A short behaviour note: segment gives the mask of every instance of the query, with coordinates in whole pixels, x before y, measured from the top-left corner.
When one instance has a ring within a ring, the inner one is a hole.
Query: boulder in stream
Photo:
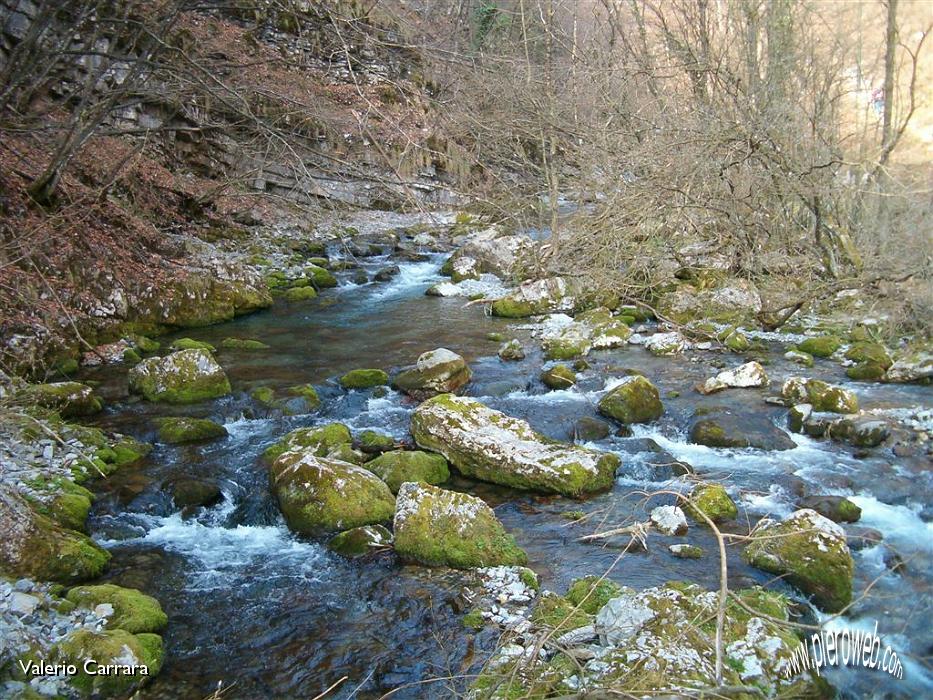
[[[722,485],[713,483],[700,483],[694,486],[688,497],[682,498],[681,503],[684,512],[701,524],[708,525],[703,515],[714,523],[719,523],[737,518],[738,510],[735,503]]]
[[[598,408],[599,412],[624,424],[641,423],[647,423],[655,420],[661,416],[664,410],[658,390],[647,378],[639,375],[633,375],[624,378],[619,385],[612,389],[599,401]]]
[[[445,490],[425,484],[406,482],[400,486],[394,520],[395,550],[402,558],[431,566],[447,566],[458,568],[523,565],[527,559],[525,552],[518,546],[487,504],[479,498],[462,493]]]
[[[842,496],[822,495],[804,497],[799,503],[800,508],[810,509],[835,522],[853,523],[859,521],[861,514],[861,509],[853,502]]]
[[[342,532],[333,537],[328,543],[328,548],[337,553],[347,557],[353,558],[385,549],[391,545],[393,541],[392,533],[382,525],[366,525]]]
[[[397,451],[387,452],[366,464],[366,468],[374,473],[386,482],[392,492],[397,493],[403,482],[421,482],[433,485],[443,483],[448,480],[450,476],[447,462],[443,455],[428,452],[395,450]]]
[[[737,448],[754,448],[766,450],[792,450],[796,445],[786,433],[775,425],[765,416],[755,414],[734,412],[728,409],[714,409],[709,411],[701,411],[696,413],[690,428],[690,440],[695,443],[712,447]]]
[[[162,640],[159,635],[151,633],[133,634],[123,629],[114,629],[99,631],[87,628],[81,628],[72,632],[63,640],[50,649],[46,662],[52,664],[75,665],[78,674],[70,678],[70,684],[83,697],[126,697],[161,671],[164,656]],[[99,668],[129,667],[131,673],[103,673]],[[142,665],[147,670],[144,674],[141,669]]]
[[[554,441],[534,431],[526,421],[512,417],[490,408],[475,399],[442,394],[425,402],[416,409],[411,419],[411,432],[419,446],[442,454],[460,471],[467,476],[512,487],[577,496],[610,488],[619,459],[614,455]]]
[[[107,618],[106,629],[122,629],[133,634],[149,632],[160,632],[168,623],[167,616],[156,599],[135,589],[122,587],[111,584],[78,586],[69,590],[66,599],[78,607],[93,609],[102,603],[112,606],[113,613]]]
[[[897,359],[888,369],[884,378],[886,382],[901,383],[929,381],[933,377],[933,353],[921,351]]]
[[[205,441],[227,436],[228,432],[225,427],[209,419],[185,417],[164,417],[157,420],[159,438],[163,443],[176,444]]]
[[[853,570],[854,566],[844,531],[840,526],[811,509],[800,509],[780,522],[767,519],[760,520],[749,536],[753,539],[744,549],[744,557],[751,565],[773,574],[785,577],[787,581],[811,597],[816,605],[827,612],[838,612],[852,600]]]
[[[728,388],[755,388],[768,386],[770,380],[761,364],[755,361],[751,361],[730,370],[724,370],[696,387],[698,392],[704,394],[712,394]]]
[[[285,452],[270,465],[270,483],[289,528],[298,534],[313,535],[328,531],[340,530],[385,522],[391,519],[395,511],[395,498],[385,483],[370,471],[347,462],[316,456],[314,448]]]
[[[526,282],[508,294],[492,303],[492,315],[509,318],[520,318],[548,313],[569,311],[573,309],[575,301],[568,284],[563,278],[556,277]]]
[[[230,383],[224,370],[206,349],[191,349],[175,352],[163,358],[154,357],[144,360],[131,369],[128,376],[131,391],[141,394],[148,400],[182,404],[216,398],[231,393]]]
[[[414,367],[403,371],[394,378],[393,385],[408,394],[419,397],[456,391],[469,382],[472,374],[463,357],[445,348],[440,348],[421,354]]]
[[[784,382],[781,392],[782,397],[789,405],[809,403],[815,411],[849,414],[858,412],[858,400],[854,393],[841,387],[830,384],[824,381],[799,377],[791,377]]]

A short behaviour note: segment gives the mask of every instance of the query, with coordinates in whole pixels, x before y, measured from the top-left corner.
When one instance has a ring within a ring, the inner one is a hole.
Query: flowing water
[[[522,324],[485,316],[482,307],[423,294],[439,277],[440,256],[425,263],[401,263],[401,272],[391,283],[356,286],[348,282],[310,302],[286,304],[218,326],[185,333],[216,344],[226,336],[258,338],[273,347],[265,352],[219,352],[234,387],[233,396],[187,408],[150,404],[127,396],[125,370],[103,369],[88,373],[110,402],[103,426],[154,441],[153,418],[168,414],[210,417],[224,422],[230,437],[205,444],[173,447],[160,444],[140,466],[120,471],[101,485],[91,520],[92,534],[114,554],[108,579],[155,595],[169,614],[166,666],[141,695],[146,698],[204,698],[222,681],[228,698],[311,697],[345,678],[328,697],[377,697],[393,689],[397,698],[445,697],[463,689],[496,644],[497,632],[468,633],[462,625],[464,573],[401,565],[390,552],[350,562],[329,552],[321,541],[298,538],[288,532],[269,491],[260,452],[294,427],[341,420],[354,431],[371,427],[406,440],[413,402],[396,392],[376,399],[370,391],[343,392],[334,378],[355,367],[397,368],[412,363],[421,352],[443,346],[465,355],[475,374],[467,393],[555,438],[568,439],[577,418],[594,415],[598,396],[626,367],[639,370],[659,386],[667,411],[658,423],[637,428],[631,437],[611,437],[592,445],[620,453],[623,464],[613,491],[584,501],[532,495],[454,477],[449,486],[486,498],[526,551],[545,588],[562,591],[573,577],[610,571],[610,578],[636,589],[682,578],[717,586],[716,540],[696,526],[685,539],[651,535],[648,552],[621,555],[621,544],[595,545],[577,541],[595,527],[572,524],[562,513],[583,510],[608,527],[632,516],[645,519],[643,492],[664,487],[655,465],[675,458],[740,489],[748,523],[766,514],[787,515],[802,483],[810,492],[849,495],[863,510],[862,523],[880,530],[908,563],[900,575],[886,570],[880,545],[856,553],[856,593],[876,580],[871,595],[840,624],[872,627],[874,620],[899,656],[929,657],[932,649],[933,522],[929,504],[933,486],[929,464],[894,458],[888,448],[862,460],[837,444],[794,435],[797,448],[782,452],[717,449],[688,444],[684,428],[699,402],[783,420],[784,410],[763,403],[760,390],[733,390],[702,398],[691,387],[716,371],[705,359],[655,358],[638,346],[593,353],[578,385],[567,391],[546,391],[537,378],[544,360]],[[875,672],[841,669],[829,677],[851,696],[933,696],[933,682],[920,663],[908,661],[903,681]],[[282,388],[309,381],[317,386],[324,405],[317,414],[289,417],[271,415],[248,396],[258,386]],[[180,474],[217,480],[225,495],[223,503],[184,520],[161,485]],[[851,383],[865,408],[933,407],[930,388]],[[519,363],[502,363],[485,335],[494,330],[525,339],[527,358]],[[742,564],[737,546],[728,553],[732,586],[767,582],[770,576]],[[701,560],[679,560],[668,554],[667,544],[683,541],[699,544],[709,553]],[[800,369],[784,361],[777,343],[768,372],[777,383]],[[808,375],[847,384],[840,366],[821,361]],[[375,269],[387,262],[377,258],[366,263]]]

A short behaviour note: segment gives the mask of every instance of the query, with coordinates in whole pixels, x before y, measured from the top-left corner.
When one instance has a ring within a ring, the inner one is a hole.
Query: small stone
[[[658,530],[667,535],[681,535],[687,532],[688,526],[685,514],[679,507],[667,505],[657,507],[652,510],[650,514],[650,520]]]

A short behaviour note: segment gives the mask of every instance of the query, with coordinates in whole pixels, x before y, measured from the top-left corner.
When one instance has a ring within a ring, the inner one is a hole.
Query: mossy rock
[[[127,348],[124,352],[122,356],[123,362],[129,365],[134,365],[141,361],[142,359],[141,355],[133,348]]]
[[[473,609],[464,616],[461,621],[464,627],[471,630],[478,631],[484,628],[486,624],[486,622],[480,609]]]
[[[321,400],[315,388],[309,384],[303,384],[290,387],[285,390],[292,396],[300,398],[304,401],[306,412],[316,411],[321,405]],[[286,413],[290,412],[286,407]]]
[[[366,464],[366,468],[374,473],[386,482],[392,492],[397,493],[403,482],[421,482],[434,485],[446,482],[450,476],[446,459],[442,455],[420,451],[399,451],[385,453]]]
[[[783,382],[781,394],[787,403],[796,404],[806,403],[811,405],[814,411],[850,414],[858,412],[858,399],[854,393],[841,387],[829,384],[820,380],[792,377]]]
[[[463,357],[445,348],[440,348],[420,354],[414,367],[400,372],[392,381],[393,386],[413,396],[422,397],[442,393],[454,392],[460,389],[470,381],[472,374]]]
[[[809,367],[813,367],[814,363],[814,357],[808,353],[802,352],[798,350],[790,350],[784,354],[784,358],[802,366]]]
[[[491,306],[491,311],[494,316],[506,318],[523,318],[535,315],[542,312],[531,302],[507,298],[503,298],[493,302]]]
[[[271,387],[257,387],[250,392],[250,396],[256,401],[270,407],[273,407],[276,401],[275,396],[275,390]]]
[[[552,592],[541,595],[530,617],[532,622],[551,631],[555,638],[570,631],[593,624],[594,617],[579,606],[571,602],[565,597]]]
[[[211,352],[215,352],[217,347],[205,341],[200,341],[186,337],[175,340],[170,344],[170,349],[174,351],[187,350],[195,350],[202,349]]]
[[[502,345],[497,352],[499,358],[505,361],[519,361],[524,359],[526,355],[523,347],[521,343],[518,339],[512,339],[502,344]]]
[[[796,447],[796,443],[782,430],[773,424],[767,417],[756,414],[720,409],[709,409],[704,411],[702,407],[695,411],[689,434],[690,442],[717,448],[753,448],[765,450],[788,450]]]
[[[661,416],[664,410],[657,388],[644,376],[628,376],[616,387],[610,391],[599,401],[598,408],[599,412],[624,424],[652,422]]]
[[[221,348],[230,350],[249,351],[253,351],[270,349],[270,345],[254,339],[246,339],[227,337],[221,343]]]
[[[480,499],[470,495],[446,490],[422,483],[405,482],[400,487],[394,521],[395,550],[402,558],[431,566],[447,566],[459,568],[524,565],[527,559],[525,552],[517,546],[513,537],[507,532],[490,507]]]
[[[135,335],[132,339],[136,346],[141,352],[148,353],[156,352],[160,349],[161,345],[159,342],[144,335]]]
[[[135,589],[125,588],[111,584],[72,587],[65,598],[77,606],[91,609],[101,604],[110,604],[113,608],[113,613],[107,620],[106,629],[121,629],[134,634],[145,632],[159,632],[168,624],[168,619],[157,600]]]
[[[288,288],[283,297],[290,302],[299,302],[313,299],[317,297],[317,292],[312,286],[300,287],[296,287]]]
[[[859,363],[869,363],[880,366],[883,370],[887,370],[893,363],[892,359],[884,346],[880,344],[871,342],[856,342],[851,345],[845,354],[845,359]]]
[[[103,403],[90,386],[77,382],[69,382],[52,383],[28,385],[21,393],[28,401],[32,401],[43,407],[57,411],[62,418],[68,418],[85,416],[100,412],[103,408]]]
[[[589,614],[594,615],[611,599],[616,597],[622,593],[622,588],[611,580],[597,576],[586,576],[572,582],[565,596],[570,603]]]
[[[577,420],[574,424],[572,436],[575,441],[581,441],[585,442],[602,440],[608,437],[612,431],[612,427],[606,422],[597,418],[588,416],[584,416]]]
[[[314,448],[314,454],[321,457],[325,456],[340,445],[352,443],[352,437],[346,425],[339,423],[331,423],[323,426],[300,428],[289,433],[280,440],[265,450],[262,457],[270,463],[287,451],[298,449]]]
[[[104,572],[111,555],[82,533],[63,527],[48,516],[38,511],[14,492],[4,492],[4,508],[0,515],[0,528],[5,534],[7,545],[0,548],[0,572],[11,577],[27,577],[37,580],[71,584],[99,577]]]
[[[289,528],[298,534],[313,535],[328,531],[341,530],[385,522],[391,519],[395,511],[395,498],[384,482],[370,471],[349,463],[317,456],[313,447],[303,451],[295,450],[281,455],[270,467],[271,486]]]
[[[592,347],[590,337],[591,331],[576,323],[565,327],[558,335],[544,338],[542,346],[546,360],[569,360],[586,355]]]
[[[847,544],[844,531],[836,524],[812,510],[804,509],[797,511],[781,522],[766,519],[759,522],[749,536],[753,539],[745,548],[743,556],[751,565],[773,574],[778,575],[810,596],[818,607],[828,612],[838,612],[851,602],[854,564]]]
[[[517,488],[559,493],[574,496],[607,489],[612,485],[615,472],[620,462],[618,456],[552,440],[534,431],[527,422],[491,409],[475,399],[443,394],[422,403],[411,417],[411,431],[417,444],[425,449],[442,454],[462,473],[470,477]]]
[[[687,544],[675,544],[669,546],[669,550],[674,557],[685,559],[701,559],[704,555],[704,551],[701,547]]]
[[[577,379],[575,372],[567,366],[562,364],[558,364],[542,372],[540,378],[545,385],[551,389],[566,389],[572,386],[576,383]]]
[[[621,316],[627,316],[633,319],[633,321],[644,322],[650,321],[654,318],[654,314],[649,309],[642,307],[638,307],[630,305],[624,305],[617,308],[617,313]]]
[[[882,365],[871,362],[865,362],[846,368],[846,376],[853,380],[860,381],[879,381],[885,377],[886,370]]]
[[[355,369],[343,375],[339,380],[340,385],[346,389],[363,389],[389,384],[389,378],[387,373],[380,369]]]
[[[211,440],[227,436],[228,432],[224,426],[208,419],[181,417],[165,417],[157,420],[159,440],[169,444],[178,444]]]
[[[857,505],[845,497],[826,495],[816,495],[803,498],[799,504],[800,508],[808,508],[835,522],[853,523],[859,521],[862,511]]]
[[[685,513],[701,524],[706,525],[706,520],[699,514],[702,513],[714,523],[719,523],[735,519],[739,513],[736,505],[723,486],[716,484],[697,484],[690,493],[689,498],[681,499],[681,505]]]
[[[185,477],[181,477],[168,481],[164,486],[171,495],[175,507],[183,510],[193,508],[213,506],[224,499],[223,493],[216,483],[205,479]]]
[[[162,358],[148,358],[129,371],[129,384],[131,391],[141,394],[150,401],[163,401],[180,404],[191,403],[220,397],[229,394],[231,390],[229,379],[221,366],[217,363],[209,352],[203,349],[181,350]]]
[[[393,538],[392,534],[383,525],[366,525],[342,532],[333,537],[328,543],[328,548],[345,557],[353,558],[365,555],[385,548],[391,545]]]
[[[161,670],[164,652],[161,637],[150,633],[132,634],[120,628],[98,632],[87,629],[78,629],[53,647],[50,654],[54,663],[75,665],[79,673],[71,679],[70,684],[82,694],[94,697],[123,697],[157,674]],[[108,674],[86,672],[84,665],[89,658],[100,665],[125,664],[133,672]]]
[[[740,353],[748,351],[752,345],[748,338],[740,331],[736,327],[732,326],[717,335],[717,339],[728,349],[733,352]]]
[[[54,494],[45,506],[50,517],[64,528],[82,532],[86,531],[86,521],[95,496],[88,489],[63,478],[50,485]]]
[[[328,270],[317,265],[311,265],[304,269],[305,274],[312,284],[316,289],[333,288],[338,286],[338,282],[335,276]]]
[[[824,335],[806,339],[798,345],[798,350],[805,352],[815,357],[826,358],[832,355],[843,345],[843,341],[839,337],[832,335]]]
[[[366,430],[361,432],[358,438],[359,447],[365,454],[380,454],[391,450],[395,448],[395,439],[391,436],[371,430]]]

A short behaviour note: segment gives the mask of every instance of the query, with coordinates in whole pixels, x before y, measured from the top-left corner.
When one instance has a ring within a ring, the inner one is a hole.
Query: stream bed
[[[222,350],[216,355],[232,380],[232,396],[183,408],[149,403],[127,395],[125,367],[87,370],[109,405],[99,424],[156,443],[154,418],[166,415],[209,417],[224,423],[230,436],[205,444],[174,446],[160,444],[144,461],[101,482],[90,525],[94,537],[114,555],[107,580],[155,595],[169,616],[164,669],[140,694],[145,698],[204,698],[222,684],[225,698],[313,697],[339,681],[328,698],[376,698],[392,690],[394,698],[448,697],[464,689],[495,647],[500,632],[490,627],[476,634],[462,626],[464,573],[401,564],[390,551],[350,561],[330,552],[323,541],[298,538],[287,530],[270,491],[260,452],[295,427],[341,421],[354,432],[371,427],[405,441],[414,401],[397,392],[343,391],[335,377],[357,367],[401,368],[427,350],[445,346],[467,358],[474,375],[464,392],[501,411],[525,419],[548,437],[568,440],[579,417],[595,416],[598,397],[628,369],[642,372],[659,388],[666,410],[660,421],[591,444],[617,453],[623,461],[613,491],[582,501],[515,491],[454,476],[447,487],[484,497],[526,553],[544,588],[562,592],[574,577],[607,572],[616,582],[638,589],[681,578],[716,588],[718,573],[715,538],[697,525],[684,538],[651,534],[647,551],[624,554],[619,543],[594,544],[578,541],[581,536],[632,518],[646,520],[645,492],[665,487],[655,464],[673,459],[690,463],[701,476],[723,480],[744,511],[732,531],[743,532],[761,516],[792,513],[800,493],[846,495],[863,509],[860,524],[878,529],[906,564],[897,574],[886,568],[883,545],[856,551],[856,595],[873,583],[871,595],[836,624],[877,629],[905,662],[905,678],[898,681],[878,671],[832,670],[827,675],[846,697],[932,697],[933,678],[920,660],[933,654],[933,506],[933,473],[927,460],[896,457],[884,446],[856,459],[851,448],[794,434],[795,450],[713,449],[688,443],[685,426],[700,404],[762,415],[783,426],[787,409],[763,403],[763,391],[735,389],[703,398],[692,387],[715,373],[714,360],[738,365],[737,357],[705,352],[657,358],[638,346],[593,351],[576,387],[550,392],[537,378],[545,361],[527,323],[488,317],[482,305],[467,306],[464,299],[428,297],[423,292],[439,279],[440,255],[426,262],[400,262],[400,272],[392,281],[358,286],[346,281],[312,301],[290,304],[280,301],[267,311],[182,334],[219,345],[226,336],[260,339],[272,348],[261,352]],[[783,359],[783,345],[774,341],[768,370],[774,388],[788,376],[804,374],[853,388],[864,408],[933,408],[931,387],[850,382],[838,364],[820,360],[808,371]],[[258,386],[281,388],[313,382],[323,402],[318,413],[289,417],[274,414],[249,397]],[[204,477],[220,484],[225,500],[186,519],[174,507],[162,484],[181,475]],[[738,545],[729,549],[730,585],[768,584],[792,592],[767,574],[744,565]],[[528,356],[520,362],[500,361],[490,331],[522,339]],[[708,553],[700,560],[676,559],[666,548],[677,541],[698,544]],[[566,518],[571,510],[595,514],[583,525]],[[373,269],[390,262],[384,257],[366,260]],[[804,621],[814,614],[801,606]]]

